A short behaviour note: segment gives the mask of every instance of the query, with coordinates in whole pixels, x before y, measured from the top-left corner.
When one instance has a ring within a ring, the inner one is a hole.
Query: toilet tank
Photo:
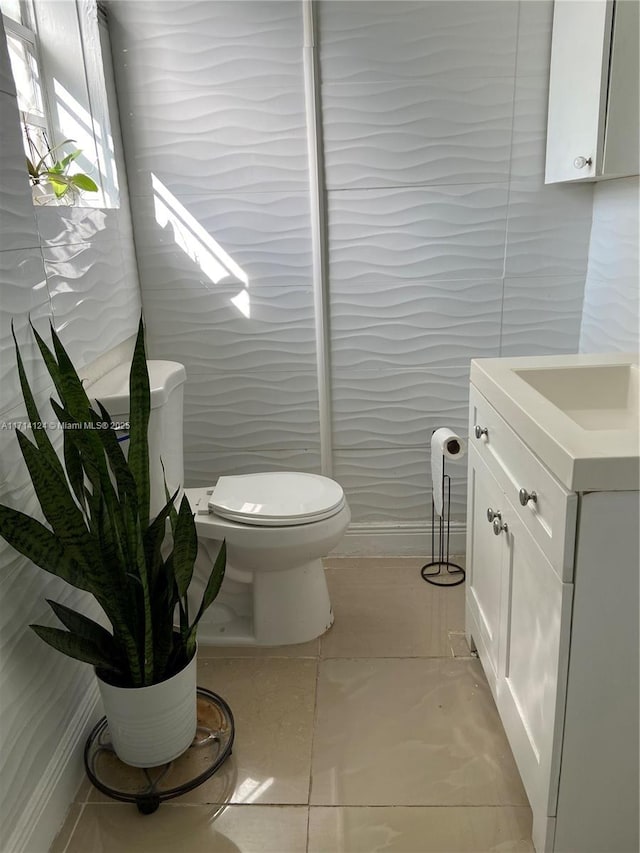
[[[175,362],[159,360],[148,360],[148,366],[150,385],[151,407],[148,431],[150,480],[150,504],[151,518],[155,517],[165,504],[164,479],[171,494],[183,486],[184,479],[183,458],[183,396],[186,373],[184,366]],[[85,389],[91,400],[99,400],[109,414],[113,423],[129,423],[129,383],[130,363],[124,363],[117,366]],[[128,451],[128,428],[117,428],[117,434],[126,455]]]

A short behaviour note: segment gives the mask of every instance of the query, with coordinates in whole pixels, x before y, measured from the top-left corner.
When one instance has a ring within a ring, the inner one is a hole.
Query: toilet
[[[195,516],[199,548],[189,593],[190,607],[197,608],[222,540],[227,542],[227,566],[221,591],[198,625],[198,639],[201,644],[277,646],[307,642],[323,634],[334,622],[322,560],[339,543],[350,521],[350,511],[340,484],[318,474],[294,472],[262,472],[224,476],[207,488],[184,489]],[[149,426],[151,513],[155,516],[165,503],[165,478],[170,494],[183,486],[183,395],[186,373],[183,366],[175,362],[152,360],[148,362],[151,392],[151,410]],[[128,434],[126,427],[129,407],[128,380],[130,364],[120,364],[85,389],[89,397],[100,401],[118,427],[118,437],[126,453]]]

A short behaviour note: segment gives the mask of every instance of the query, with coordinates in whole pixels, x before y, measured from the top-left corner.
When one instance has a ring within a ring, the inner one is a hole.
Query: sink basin
[[[617,365],[576,366],[571,368],[522,369],[513,371],[584,430],[624,430],[637,428],[639,415],[639,371],[635,365],[621,364]]]
[[[587,491],[639,490],[640,486],[640,379],[638,354],[606,353],[473,360],[471,364],[471,381],[508,424],[569,491]]]

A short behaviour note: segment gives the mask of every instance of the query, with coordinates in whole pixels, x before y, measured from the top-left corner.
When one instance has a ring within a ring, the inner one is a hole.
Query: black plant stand
[[[116,800],[134,803],[142,814],[151,814],[157,810],[161,802],[184,794],[206,781],[220,768],[232,751],[235,730],[232,712],[226,702],[214,693],[199,687],[197,691],[197,731],[193,742],[186,752],[168,764],[150,768],[136,768],[121,762],[112,748],[106,716],[102,718],[93,729],[85,745],[84,762],[88,777],[94,786],[103,793]]]

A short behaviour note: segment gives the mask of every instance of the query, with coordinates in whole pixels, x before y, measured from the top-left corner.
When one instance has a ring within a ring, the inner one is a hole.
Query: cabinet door
[[[499,538],[504,539],[506,568],[505,583],[509,591],[501,617],[500,679],[498,685],[496,702],[534,814],[534,842],[538,852],[549,848],[549,836],[553,830],[547,818],[556,814],[560,753],[568,660],[569,634],[573,585],[563,583],[508,501],[502,514],[509,530]]]
[[[604,123],[606,104],[609,53],[613,0],[555,0],[554,10],[551,63],[550,72],[545,183],[590,179],[601,173],[604,138]]]
[[[503,545],[501,537],[494,535],[493,528],[487,517],[488,510],[501,511],[504,500],[502,491],[494,478],[482,461],[474,448],[470,448],[468,465],[467,594],[467,632],[472,635],[473,642],[478,650],[490,686],[495,695],[498,672],[499,638],[502,586],[502,553]]]

